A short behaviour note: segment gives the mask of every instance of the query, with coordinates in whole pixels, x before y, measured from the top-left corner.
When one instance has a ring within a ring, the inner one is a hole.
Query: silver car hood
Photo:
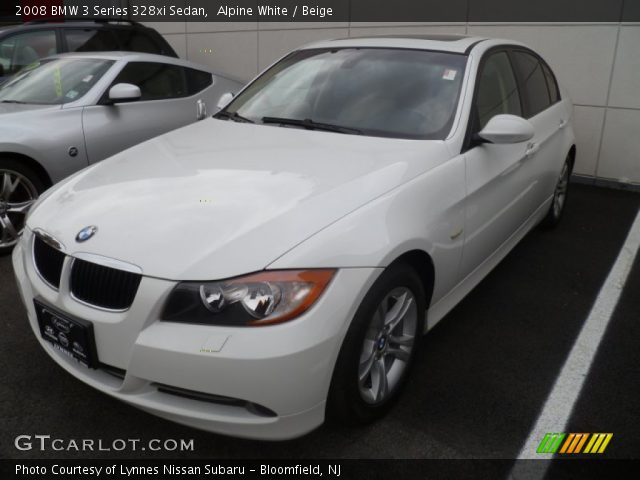
[[[57,187],[32,212],[28,220],[29,229],[41,228],[60,241],[71,255],[81,252],[101,255],[136,265],[147,275],[177,280],[206,280],[229,277],[263,269],[277,258],[328,225],[365,204],[445,161],[449,155],[445,142],[389,139],[239,123],[210,119],[174,131],[134,147],[79,173]],[[98,230],[94,237],[84,243],[74,240],[81,228],[96,225]]]

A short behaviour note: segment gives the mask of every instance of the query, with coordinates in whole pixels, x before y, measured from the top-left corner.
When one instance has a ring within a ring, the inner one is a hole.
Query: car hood
[[[69,254],[93,253],[140,266],[145,275],[176,280],[205,280],[225,278],[263,269],[277,258],[328,225],[374,199],[445,161],[449,157],[445,142],[387,139],[209,119],[174,131],[127,150],[79,173],[52,190],[32,212],[28,220],[29,229],[41,228],[62,243]],[[76,242],[75,237],[83,227],[96,225],[98,230],[94,237],[84,243]]]

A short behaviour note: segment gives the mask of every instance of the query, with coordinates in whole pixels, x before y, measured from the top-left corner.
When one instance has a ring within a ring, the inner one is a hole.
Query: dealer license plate
[[[93,324],[88,321],[79,319],[71,318],[44,304],[36,300],[34,300],[41,336],[52,344],[56,349],[73,358],[83,365],[89,368],[97,368],[97,358],[93,328]]]

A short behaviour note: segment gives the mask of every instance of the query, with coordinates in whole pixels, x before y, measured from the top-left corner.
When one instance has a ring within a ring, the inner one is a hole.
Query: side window
[[[66,40],[68,51],[73,52],[77,51],[80,52],[107,51],[120,50],[116,40],[110,31],[102,29],[63,29],[63,33]]]
[[[514,61],[523,86],[526,109],[526,117],[529,118],[534,116],[549,107],[551,103],[546,79],[540,63],[537,58],[527,52],[517,51],[514,54]]]
[[[130,62],[123,69],[114,80],[113,84],[122,83],[130,83],[136,85],[140,88],[142,95],[141,100],[156,100],[183,97],[187,95],[186,83],[182,67],[160,63],[146,62]]]
[[[211,73],[198,70],[190,68],[185,68],[187,78],[188,92],[189,95],[193,95],[200,92],[211,85],[212,85],[213,81],[213,77]]]
[[[475,104],[478,123],[478,131],[482,129],[493,116],[500,114],[510,114],[520,116],[522,115],[520,99],[517,83],[506,51],[492,54],[484,63],[479,78],[478,91]]]
[[[152,53],[157,54],[161,53],[161,50],[157,44],[145,33],[130,29],[116,29],[113,33],[116,35],[121,46],[120,48],[125,51],[131,51],[145,53]]]
[[[556,103],[556,102],[560,101],[560,96],[558,88],[556,79],[554,75],[551,70],[546,63],[542,63],[542,66],[545,77],[546,78],[550,96],[550,100],[552,104]]]
[[[2,65],[5,75],[12,74],[44,57],[58,53],[57,47],[55,31],[51,30],[40,30],[31,32],[13,35],[3,40],[0,44],[0,64]]]

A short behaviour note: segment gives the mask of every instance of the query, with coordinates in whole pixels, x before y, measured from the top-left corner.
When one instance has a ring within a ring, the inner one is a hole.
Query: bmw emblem
[[[84,242],[88,240],[92,237],[94,236],[98,229],[97,227],[92,225],[93,226],[88,226],[84,228],[77,234],[76,239],[77,242]]]

